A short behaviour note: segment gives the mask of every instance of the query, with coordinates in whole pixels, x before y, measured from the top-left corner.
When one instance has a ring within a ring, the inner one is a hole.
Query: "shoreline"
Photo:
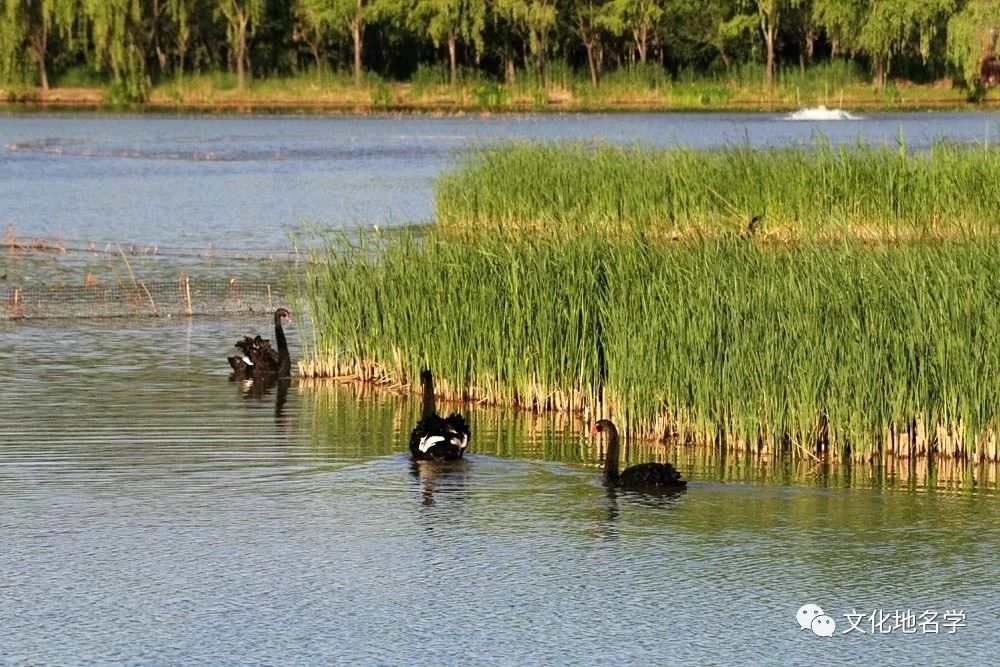
[[[409,84],[401,83],[390,86],[392,101],[376,102],[369,88],[338,94],[339,90],[325,90],[314,95],[225,90],[197,91],[185,98],[181,95],[172,96],[162,88],[153,90],[147,101],[128,103],[107,102],[105,87],[56,87],[43,92],[39,87],[18,91],[0,90],[0,111],[7,113],[46,111],[65,112],[116,112],[139,113],[369,115],[390,114],[441,115],[493,115],[535,113],[780,113],[821,106],[860,112],[950,112],[1000,111],[1000,97],[971,103],[959,94],[927,96],[901,95],[891,100],[872,92],[870,96],[840,94],[836,99],[791,101],[779,91],[770,99],[749,95],[715,103],[694,104],[672,101],[663,93],[652,99],[649,92],[637,93],[631,100],[609,95],[607,99],[576,98],[568,93],[551,90],[543,103],[524,95],[496,105],[480,104],[469,99],[467,90],[459,88],[445,94],[419,99],[408,99]],[[899,90],[925,93],[942,92],[942,88],[931,86],[909,86]]]

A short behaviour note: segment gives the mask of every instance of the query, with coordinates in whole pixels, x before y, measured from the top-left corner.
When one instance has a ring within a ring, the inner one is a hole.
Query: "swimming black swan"
[[[619,444],[619,435],[616,427],[610,420],[602,419],[593,424],[592,433],[607,432],[609,437],[605,460],[604,478],[607,485],[625,489],[644,490],[681,489],[687,487],[687,482],[681,479],[680,473],[669,463],[644,463],[630,467],[619,473],[618,468]]]
[[[258,335],[252,338],[246,335],[242,340],[236,342],[235,346],[243,353],[239,356],[232,356],[227,358],[236,376],[255,376],[274,375],[280,377],[286,377],[290,376],[291,360],[286,338],[282,326],[282,319],[292,320],[291,313],[283,307],[277,309],[274,314],[275,339],[277,344],[277,351],[272,347],[270,341]]]
[[[454,412],[444,419],[436,413],[432,373],[425,369],[420,374],[423,391],[422,416],[411,433],[410,442],[410,450],[414,460],[454,460],[462,457],[467,446],[470,435],[468,424],[461,414]]]

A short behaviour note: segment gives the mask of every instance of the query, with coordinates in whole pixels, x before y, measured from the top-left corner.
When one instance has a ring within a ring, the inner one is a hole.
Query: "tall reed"
[[[769,149],[742,143],[709,150],[576,144],[508,144],[479,150],[440,180],[437,195],[438,223],[451,230],[487,230],[515,235],[526,231],[560,236],[595,230],[606,233],[640,233],[655,238],[742,232],[754,216],[762,215],[762,233],[783,238],[820,237],[945,238],[998,231],[1000,196],[995,177],[1000,171],[1000,147],[939,142],[923,148],[865,145],[838,146],[820,138],[811,145]]]
[[[991,238],[895,243],[813,241],[786,245],[729,237],[657,245],[639,234],[611,240],[590,234],[564,238],[534,237],[506,240],[486,235],[470,240],[432,234],[424,238],[370,239],[354,249],[332,244],[307,278],[317,337],[303,373],[319,375],[351,374],[369,380],[409,382],[424,365],[435,369],[448,396],[613,416],[631,433],[660,438],[714,440],[726,446],[812,455],[825,450],[853,458],[892,454],[916,456],[931,451],[996,459],[1000,385],[991,381],[1000,369],[1000,287],[994,277],[1000,253],[1000,240]]]

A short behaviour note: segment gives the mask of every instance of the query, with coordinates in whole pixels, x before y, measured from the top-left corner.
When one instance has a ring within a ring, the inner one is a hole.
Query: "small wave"
[[[175,146],[161,147],[99,144],[59,138],[44,139],[7,143],[5,147],[11,151],[71,157],[158,160],[172,160],[194,162],[206,162],[281,161],[290,159],[309,160],[346,160],[372,158],[420,158],[446,155],[452,147],[448,145],[433,145],[345,146],[332,143],[325,145],[240,145],[232,146],[218,145],[193,147]]]
[[[79,141],[56,139],[43,139],[35,141],[13,142],[6,144],[6,148],[11,151],[40,153],[73,157],[104,158],[122,158],[160,160],[209,161],[282,160],[286,156],[280,151],[258,151],[254,152],[199,150],[179,150],[175,149],[161,150],[130,147],[122,147],[86,145]]]
[[[791,120],[795,121],[802,120],[812,121],[825,120],[860,120],[862,116],[858,116],[844,110],[835,108],[830,109],[823,105],[818,105],[820,106],[801,109],[784,116],[783,120]]]

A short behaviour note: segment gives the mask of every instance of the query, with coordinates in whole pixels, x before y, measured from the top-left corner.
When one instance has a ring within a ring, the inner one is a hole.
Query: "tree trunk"
[[[878,92],[884,92],[886,81],[886,57],[882,55],[878,55],[876,58],[875,85]]]
[[[447,44],[449,56],[450,74],[450,84],[455,86],[457,77],[457,47],[456,49],[457,35],[453,32],[449,32],[448,37]]]
[[[237,88],[242,91],[245,87],[245,77],[247,54],[247,41],[246,36],[248,21],[248,16],[241,14],[238,18],[238,30],[237,41],[238,41],[236,62],[237,84]]]
[[[774,77],[775,53],[775,27],[772,22],[767,22],[763,29],[766,46],[766,59],[765,84],[767,89],[772,89]]]
[[[814,53],[815,43],[815,35],[813,29],[810,27],[805,29],[802,35],[802,41],[799,55],[800,73],[804,76],[807,65],[811,64]]]
[[[361,19],[358,17],[351,22],[354,56],[354,79],[355,87],[360,88],[363,82],[362,69],[362,48],[363,26]],[[358,7],[360,12],[360,0],[358,0]]]
[[[648,34],[649,28],[647,23],[643,22],[638,28],[633,31],[640,62],[644,66],[647,60],[648,42]]]
[[[168,55],[165,50],[161,47],[159,39],[159,29],[160,17],[162,13],[162,8],[158,0],[154,0],[151,12],[149,42],[153,44],[154,51],[156,55],[160,76],[165,71],[168,60]]]
[[[317,78],[320,78],[323,70],[318,39],[310,42],[310,49],[314,58],[315,66],[316,66]]]
[[[546,68],[547,45],[545,33],[541,31],[537,36],[538,51],[536,55],[538,66],[538,72],[540,84],[543,89],[547,87]]]
[[[584,44],[586,49],[587,54],[588,66],[591,77],[592,84],[595,89],[598,85],[597,67],[594,50],[594,41],[592,38],[584,40]]]
[[[34,36],[31,40],[35,59],[37,63],[39,71],[39,79],[40,85],[43,91],[49,91],[49,84],[46,65],[47,55],[47,27],[43,26],[40,34]]]

